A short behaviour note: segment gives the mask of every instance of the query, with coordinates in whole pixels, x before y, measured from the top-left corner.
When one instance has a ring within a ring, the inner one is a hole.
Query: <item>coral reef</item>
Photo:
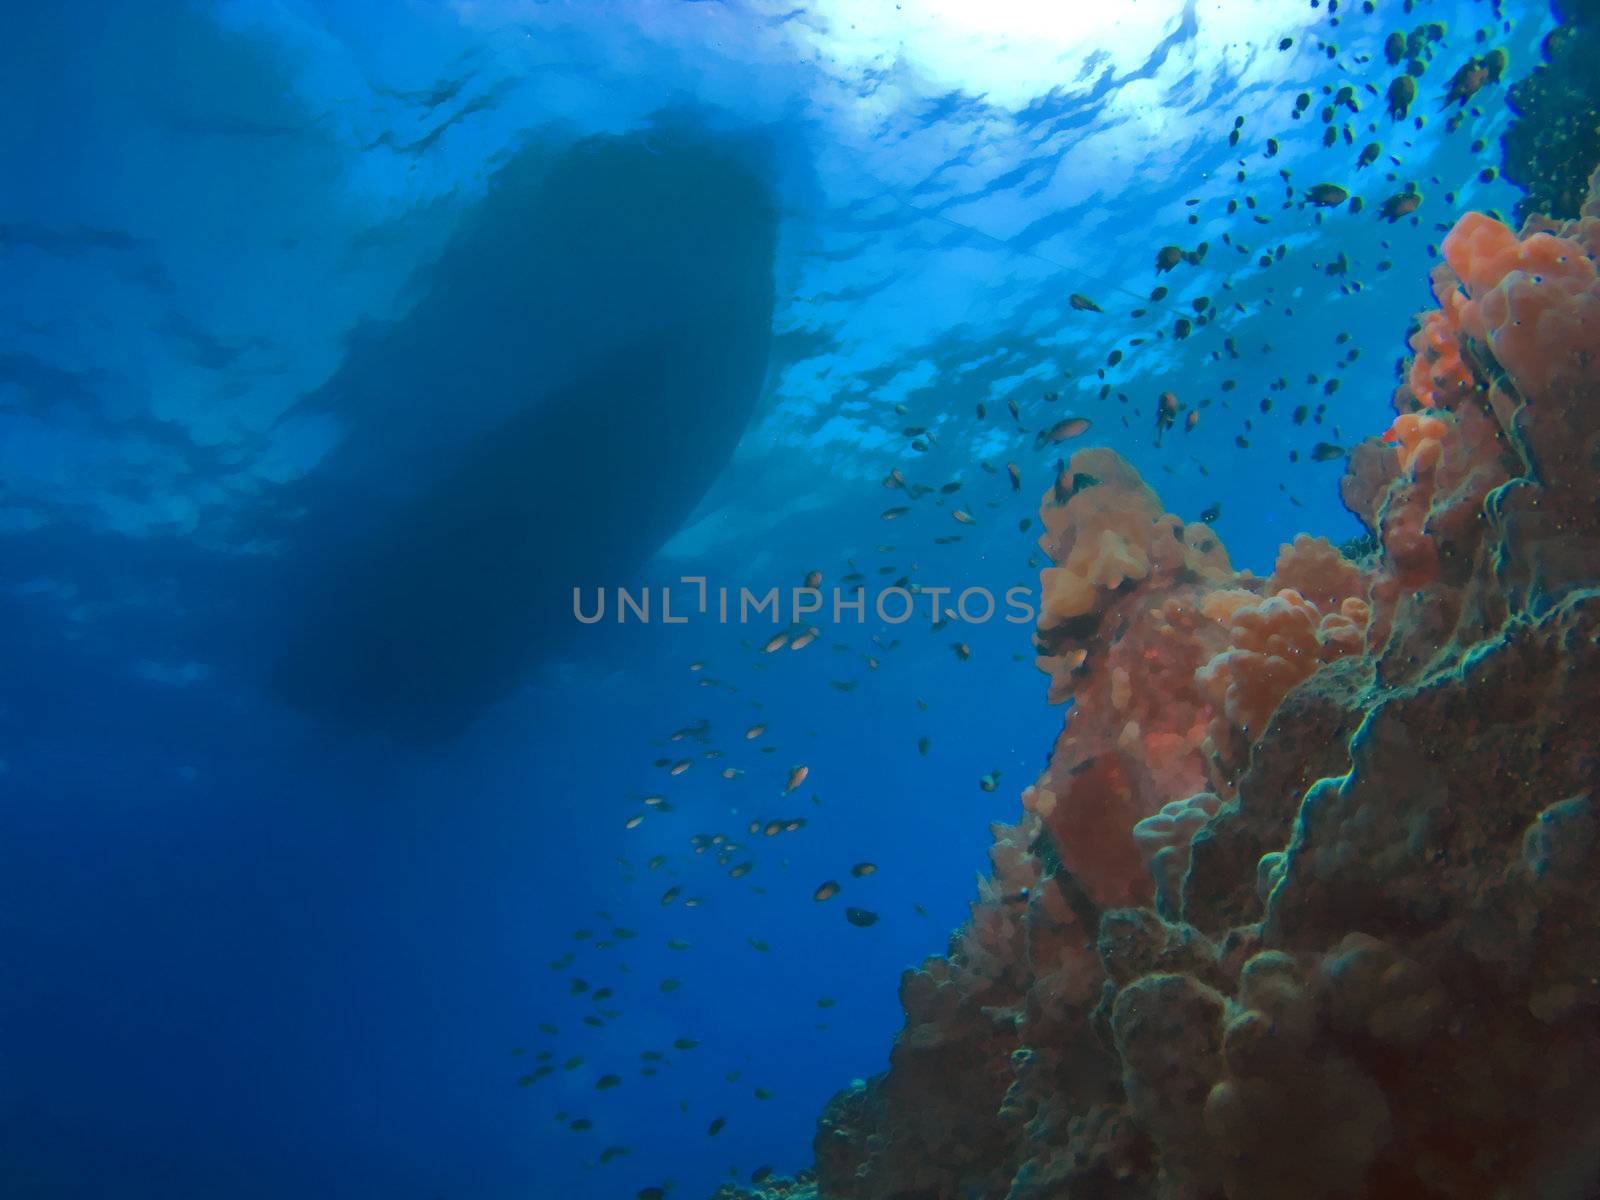
[[[1509,103],[1518,115],[1501,138],[1504,176],[1527,192],[1514,211],[1519,222],[1537,213],[1564,220],[1574,218],[1584,197],[1586,176],[1600,165],[1600,0],[1552,0],[1552,13],[1559,24],[1542,43],[1543,63],[1510,89]]]
[[[1046,568],[1036,645],[1053,701],[1071,699],[1048,768],[1024,794],[1021,820],[995,829],[991,875],[945,957],[929,959],[901,982],[906,1021],[885,1074],[839,1093],[818,1123],[815,1182],[822,1200],[967,1197],[1197,1200],[1570,1198],[1600,1195],[1600,932],[1600,504],[1600,363],[1595,260],[1600,249],[1600,173],[1579,220],[1531,222],[1521,236],[1473,214],[1456,224],[1434,285],[1441,307],[1423,319],[1393,428],[1353,452],[1341,494],[1372,532],[1373,552],[1358,560],[1307,534],[1284,547],[1269,579],[1235,571],[1212,530],[1170,515],[1128,464],[1106,448],[1075,453],[1042,501]]]

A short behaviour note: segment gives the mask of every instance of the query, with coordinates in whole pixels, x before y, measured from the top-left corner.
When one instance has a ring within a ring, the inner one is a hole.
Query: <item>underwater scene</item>
[[[1600,0],[102,0],[6,8],[0,65],[0,1197],[18,1200],[1600,1200]]]

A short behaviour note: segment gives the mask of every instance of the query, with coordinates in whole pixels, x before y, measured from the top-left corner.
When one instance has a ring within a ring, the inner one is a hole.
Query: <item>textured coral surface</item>
[[[1308,534],[1283,547],[1269,579],[1235,571],[1211,529],[1173,517],[1127,463],[1107,448],[1077,452],[1043,498],[1044,593],[1035,645],[1054,701],[1070,700],[1048,768],[1024,794],[1021,820],[994,829],[993,870],[950,950],[903,977],[905,1023],[885,1074],[839,1093],[818,1123],[814,1187],[823,1200],[1048,1200],[1585,1199],[1600,1195],[1600,573],[1600,312],[1595,281],[1600,199],[1594,192],[1577,221],[1532,221],[1521,235],[1474,214],[1455,226],[1434,284],[1441,308],[1425,317],[1393,427],[1352,454],[1342,494],[1371,530],[1377,551],[1358,562]]]
[[[1587,174],[1600,166],[1600,0],[1552,0],[1551,10],[1559,25],[1544,39],[1541,64],[1511,89],[1509,99],[1518,118],[1511,123],[1502,140],[1505,175],[1528,193],[1516,206],[1519,221],[1537,213],[1570,220],[1583,200]]]

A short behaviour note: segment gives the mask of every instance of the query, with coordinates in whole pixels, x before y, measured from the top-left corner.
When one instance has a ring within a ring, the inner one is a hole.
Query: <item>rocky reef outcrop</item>
[[[1600,0],[1553,0],[1552,11],[1558,25],[1546,37],[1541,47],[1543,62],[1510,90],[1509,102],[1517,115],[1502,137],[1503,174],[1527,192],[1514,211],[1519,222],[1536,213],[1559,219],[1573,219],[1583,201],[1588,174],[1600,164]]]
[[[1035,645],[1054,700],[1071,700],[1047,770],[1025,793],[1019,821],[995,828],[991,873],[949,951],[903,977],[904,1025],[885,1074],[842,1091],[824,1111],[815,1140],[815,1189],[826,1200],[1127,1200],[1572,1199],[1600,1196],[1600,675],[1600,173],[1576,220],[1531,219],[1519,233],[1472,213],[1448,237],[1433,287],[1440,306],[1420,319],[1393,426],[1354,451],[1341,491],[1376,547],[1359,560],[1308,534],[1283,548],[1269,578],[1236,571],[1211,528],[1173,516],[1127,463],[1107,448],[1075,453],[1041,501],[1047,567]]]

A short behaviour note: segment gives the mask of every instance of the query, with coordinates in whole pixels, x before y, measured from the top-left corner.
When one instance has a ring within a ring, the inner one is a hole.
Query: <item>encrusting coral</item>
[[[1551,14],[1557,23],[1541,42],[1541,63],[1509,90],[1509,104],[1517,116],[1506,129],[1501,141],[1504,176],[1527,191],[1515,208],[1519,222],[1537,213],[1570,219],[1583,201],[1587,174],[1600,166],[1600,0],[1551,0]]]
[[[1600,1194],[1600,911],[1600,504],[1600,293],[1600,173],[1580,218],[1563,225],[1537,219],[1519,236],[1475,214],[1457,223],[1435,282],[1440,309],[1424,318],[1393,428],[1355,448],[1341,492],[1377,544],[1360,562],[1305,534],[1283,549],[1269,579],[1235,571],[1211,529],[1170,515],[1127,463],[1105,448],[1075,454],[1042,502],[1047,568],[1036,644],[1053,700],[1071,699],[1048,769],[1024,793],[1021,821],[994,829],[993,871],[949,953],[904,976],[905,1023],[886,1074],[839,1094],[823,1114],[815,1141],[817,1194],[829,1200],[948,1197],[1234,1200],[1571,1198]]]

